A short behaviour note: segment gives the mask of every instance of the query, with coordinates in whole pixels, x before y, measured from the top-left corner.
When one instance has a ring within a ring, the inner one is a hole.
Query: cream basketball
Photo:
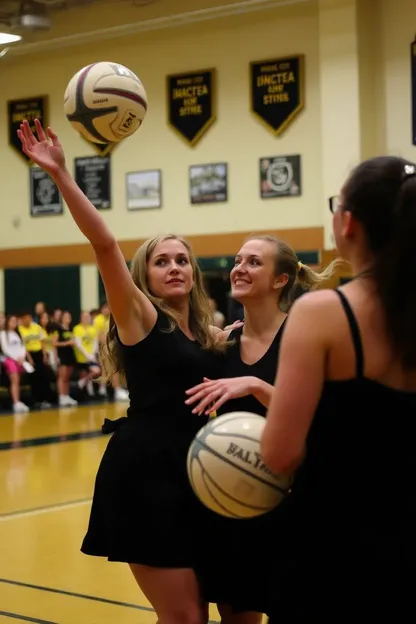
[[[213,419],[198,432],[189,449],[187,460],[187,469],[190,482],[195,493],[203,504],[218,514],[232,518],[248,518],[261,515],[275,508],[288,493],[291,483],[291,477],[273,475],[262,460],[260,453],[260,440],[266,419],[256,414],[245,412],[233,412]]]
[[[147,111],[147,94],[141,81],[132,71],[124,66],[114,62],[99,62],[90,64],[79,71],[70,81],[67,87],[64,98],[64,112],[74,129],[90,141],[97,143],[109,143],[118,142],[130,136],[139,129]]]

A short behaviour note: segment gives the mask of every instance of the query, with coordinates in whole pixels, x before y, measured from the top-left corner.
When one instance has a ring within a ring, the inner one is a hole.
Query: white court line
[[[19,518],[39,515],[78,507],[90,504],[92,499],[85,500],[77,501],[67,503],[30,510],[26,510],[0,516],[0,522],[4,522]]]

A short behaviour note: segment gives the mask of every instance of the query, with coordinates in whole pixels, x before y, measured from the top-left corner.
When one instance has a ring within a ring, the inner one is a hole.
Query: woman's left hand
[[[205,409],[205,414],[208,415],[212,412],[217,410],[225,403],[231,399],[239,398],[250,394],[250,377],[239,377],[235,378],[227,378],[216,380],[211,380],[205,377],[203,382],[185,392],[190,397],[184,402],[188,405],[198,403],[191,412],[195,414],[202,414]]]

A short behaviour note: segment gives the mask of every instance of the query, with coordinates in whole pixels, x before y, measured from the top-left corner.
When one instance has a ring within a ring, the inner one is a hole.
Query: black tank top
[[[56,324],[54,329],[58,334],[58,342],[65,342],[73,339],[73,331],[70,329],[66,329],[61,326]],[[66,360],[72,358],[74,355],[73,345],[68,345],[66,346],[58,346],[57,349],[58,358]]]
[[[187,406],[185,391],[197,384],[202,383],[204,376],[214,379],[219,377],[223,355],[205,349],[196,341],[192,341],[177,326],[173,331],[169,331],[169,320],[163,312],[157,310],[157,322],[147,337],[134,346],[126,346],[119,343],[120,352],[123,357],[128,390],[130,397],[130,405],[127,411],[127,420],[132,420],[148,434],[154,435],[155,430],[160,438],[171,438],[172,445],[178,436],[188,445],[196,433],[207,421],[205,417],[192,414],[193,406]]]
[[[415,565],[416,557],[416,392],[399,391],[365,377],[364,357],[359,326],[349,303],[342,291],[336,291],[348,319],[356,357],[356,375],[352,379],[337,381],[326,381],[308,436],[306,457],[296,476],[290,500],[290,530],[294,531],[294,538],[291,542],[291,553],[298,562],[317,561],[331,574],[347,566],[363,566],[369,570],[387,565]]]
[[[248,376],[256,377],[272,385],[274,384],[277,369],[280,346],[286,320],[285,319],[275,336],[271,344],[265,354],[256,362],[250,365],[242,361],[240,351],[243,327],[237,328],[230,333],[229,340],[236,341],[226,350],[223,377],[230,378]],[[260,403],[252,394],[238,399],[232,399],[222,406],[218,411],[218,415],[235,411],[246,411],[265,416],[268,409]]]

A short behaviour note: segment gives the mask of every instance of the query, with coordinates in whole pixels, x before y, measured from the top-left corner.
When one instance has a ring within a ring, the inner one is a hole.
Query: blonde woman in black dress
[[[92,244],[112,315],[102,365],[108,380],[116,373],[125,376],[130,397],[127,418],[106,425],[106,431],[114,431],[103,457],[97,476],[89,526],[82,547],[83,553],[129,564],[137,582],[155,610],[160,624],[206,624],[207,613],[194,570],[203,539],[199,514],[201,506],[190,487],[186,471],[186,456],[191,441],[204,422],[183,400],[186,389],[202,381],[204,376],[217,377],[221,348],[209,323],[211,317],[208,299],[203,288],[201,274],[188,244],[177,236],[155,237],[141,246],[134,258],[130,273],[118,244],[99,213],[75,183],[65,165],[65,157],[57,136],[49,129],[47,133],[36,121],[37,139],[25,121],[19,132],[24,152],[51,175],[61,192],[78,227]]]

